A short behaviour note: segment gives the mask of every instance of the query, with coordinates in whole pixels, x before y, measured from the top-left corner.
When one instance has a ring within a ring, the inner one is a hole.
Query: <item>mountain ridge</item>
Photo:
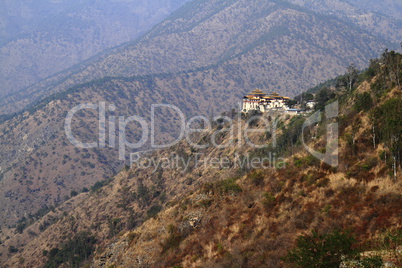
[[[172,168],[160,169],[154,166],[142,168],[136,165],[126,168],[113,178],[76,196],[15,236],[4,241],[0,248],[5,255],[10,246],[14,246],[19,252],[9,252],[6,265],[42,265],[57,262],[57,252],[67,252],[66,241],[79,241],[77,235],[87,232],[85,237],[95,236],[98,240],[94,259],[82,258],[83,263],[96,266],[113,265],[122,267],[148,265],[155,266],[198,265],[207,267],[242,263],[250,267],[286,267],[281,258],[294,245],[297,235],[314,230],[326,233],[336,228],[351,229],[358,239],[356,247],[380,253],[384,250],[392,254],[393,248],[382,249],[373,241],[388,233],[398,236],[400,212],[402,196],[399,168],[396,180],[393,176],[392,154],[401,150],[400,142],[392,144],[392,135],[398,135],[400,128],[389,128],[394,120],[401,117],[401,90],[397,85],[395,73],[392,68],[386,68],[394,59],[401,64],[402,56],[389,52],[379,61],[373,60],[368,70],[359,76],[350,92],[346,83],[347,75],[338,79],[336,88],[322,88],[315,95],[315,101],[322,105],[339,101],[339,165],[333,168],[303,151],[301,128],[306,116],[281,117],[276,138],[277,146],[268,148],[238,147],[236,143],[245,144],[243,140],[234,141],[234,145],[223,149],[212,147],[201,149],[191,148],[185,140],[172,148],[148,154],[143,157],[170,158],[172,154],[191,160],[192,168],[186,169],[184,164]],[[275,153],[278,162],[266,169],[235,165],[221,166],[195,165],[194,158],[197,154],[205,155],[205,159],[232,158],[236,156],[267,157],[267,152]],[[237,122],[237,111],[224,114],[235,120],[234,129],[253,126],[265,132],[252,133],[249,138],[254,142],[270,145],[273,137],[266,132],[267,126],[277,119],[277,114],[264,115],[267,120],[250,121],[253,115],[243,115]],[[303,141],[312,149],[320,151],[326,146],[325,133],[329,119],[309,127]],[[219,120],[212,123],[212,128],[193,139],[203,143],[215,137],[222,145],[234,138],[227,134],[213,135],[218,131],[227,127],[228,122],[219,123]],[[287,168],[281,168],[279,156],[284,157]],[[397,265],[402,259],[399,253],[393,260]],[[372,123],[375,131],[373,143]]]
[[[40,189],[38,185],[44,184],[55,189],[50,196],[44,196],[42,191],[34,191],[35,199],[43,201],[29,205],[31,211],[40,209],[44,205],[62,202],[64,196],[72,190],[79,190],[100,179],[91,175],[84,170],[100,164],[106,177],[115,173],[124,163],[115,159],[116,149],[90,152],[90,161],[82,156],[88,153],[77,151],[71,146],[67,149],[69,143],[65,136],[63,122],[68,111],[80,102],[85,103],[97,103],[102,100],[108,103],[121,104],[122,114],[148,117],[149,104],[167,103],[178,105],[187,116],[198,115],[208,115],[232,109],[242,98],[244,94],[254,88],[259,87],[267,91],[278,91],[283,95],[293,96],[298,94],[301,88],[315,85],[327,76],[334,77],[348,65],[352,57],[359,60],[362,67],[365,53],[374,54],[373,44],[379,46],[373,37],[364,34],[359,43],[347,36],[345,28],[351,28],[342,22],[337,22],[338,27],[334,28],[332,21],[326,21],[327,17],[318,16],[283,7],[270,2],[265,4],[264,9],[259,8],[258,1],[251,3],[229,1],[243,8],[229,6],[227,13],[215,15],[207,24],[201,23],[196,27],[201,37],[204,29],[213,29],[218,21],[227,24],[240,18],[247,20],[253,16],[255,10],[263,14],[258,21],[249,22],[250,29],[242,28],[243,35],[233,36],[233,40],[246,40],[229,51],[221,49],[217,53],[222,57],[230,55],[224,53],[247,52],[220,64],[202,67],[195,71],[184,70],[176,74],[163,74],[125,78],[105,78],[74,86],[74,81],[68,79],[55,90],[60,92],[36,103],[28,109],[7,120],[0,126],[3,134],[1,154],[1,167],[3,200],[5,213],[2,220],[12,225],[29,210],[22,205],[29,199],[29,193],[36,189]],[[38,173],[35,163],[40,164],[40,160],[46,161],[42,170],[46,169],[45,176]],[[87,116],[80,124],[91,126],[96,125],[93,117]],[[97,135],[96,131],[88,127],[89,131],[81,134],[89,140]],[[32,101],[40,97],[21,92],[26,101]],[[28,198],[21,202],[13,199],[17,191]],[[71,165],[74,161],[78,162],[75,169],[66,169],[62,165]],[[167,130],[174,131],[166,121],[161,123]],[[17,201],[18,207],[11,217],[9,213]],[[131,70],[124,64],[119,66],[128,74]],[[132,138],[138,137],[137,129],[133,128]],[[172,135],[165,132],[164,139],[170,139]],[[35,154],[41,156],[39,161],[33,161]],[[199,2],[213,7],[213,2]],[[9,107],[16,107],[16,103],[8,102]],[[50,135],[41,135],[49,130],[53,130]],[[93,66],[86,71],[92,75]],[[49,161],[55,154],[57,161]],[[103,77],[102,68],[97,70]],[[35,182],[36,188],[29,188]],[[281,30],[289,26],[285,33]],[[115,57],[116,65],[120,58]],[[83,174],[77,169],[84,169]],[[139,50],[134,53],[142,55]],[[211,61],[215,56],[209,55]],[[271,26],[267,30],[264,25]],[[175,39],[175,34],[169,38]],[[178,26],[185,27],[184,23]],[[283,26],[277,29],[278,24]],[[250,44],[255,46],[247,48]]]
[[[104,54],[99,59],[97,65],[90,65],[81,67],[77,66],[78,70],[74,71],[71,77],[61,74],[63,78],[59,78],[63,83],[56,82],[56,85],[51,86],[54,82],[49,85],[43,87],[38,84],[36,89],[32,88],[27,91],[23,91],[18,95],[4,99],[1,111],[3,113],[11,113],[16,111],[14,107],[23,107],[29,104],[34,99],[39,99],[54,92],[65,90],[67,88],[76,83],[86,82],[97,77],[99,78],[103,76],[126,76],[146,74],[150,74],[171,72],[175,73],[178,71],[192,70],[202,66],[204,68],[211,65],[220,64],[227,58],[233,56],[240,52],[239,49],[247,43],[247,39],[244,33],[238,33],[243,35],[243,37],[239,39],[239,37],[230,37],[230,33],[225,34],[229,36],[229,38],[226,43],[229,41],[238,45],[232,45],[220,51],[219,49],[214,49],[216,54],[210,54],[206,48],[198,44],[207,44],[212,47],[213,43],[209,44],[203,37],[203,22],[198,21],[199,29],[197,33],[188,32],[182,33],[184,37],[180,38],[174,34],[170,36],[157,39],[150,45],[146,43],[152,36],[155,31],[158,32],[160,28],[167,29],[165,24],[169,23],[173,25],[169,28],[175,28],[170,19],[167,19],[162,23],[154,27],[148,34],[134,42],[117,49],[113,49],[114,53]],[[211,34],[220,34],[215,28],[217,26],[215,21],[210,19],[205,26]],[[378,55],[375,54],[388,47],[382,44],[378,44],[378,52],[371,51],[371,49],[364,51],[370,55],[367,60]],[[262,21],[257,21],[250,24],[251,28],[261,32],[262,25],[270,25]],[[176,55],[174,51],[176,46],[180,47],[180,43],[183,43],[180,49],[180,53],[187,51],[185,55]],[[267,7],[273,6],[277,9],[279,6],[274,2],[264,3]],[[344,63],[342,67],[344,68],[353,61],[357,62],[361,59],[351,59],[350,62]],[[359,36],[363,36],[368,34],[357,31],[352,35]],[[342,24],[341,22],[337,22],[339,27],[341,24],[344,29],[350,28],[350,25]],[[239,7],[239,2],[229,1],[230,7],[237,3]],[[156,45],[158,44],[166,44],[163,50]],[[312,47],[307,49],[309,53],[314,53],[314,48]],[[300,57],[300,60],[305,60],[302,55],[295,54],[296,58]],[[281,2],[280,6],[288,6],[291,4]],[[187,3],[188,8],[193,6],[195,2]],[[334,21],[334,17],[323,17],[325,22],[327,18]],[[186,12],[182,10],[176,11],[179,15]],[[262,35],[261,39],[263,44],[267,42]],[[304,90],[313,85],[309,84],[304,86]],[[267,70],[267,74],[275,76],[275,74]],[[220,41],[214,41],[215,44],[222,43],[220,39],[216,39]],[[260,60],[254,64],[260,64],[265,63]],[[357,47],[362,47],[366,46],[361,43]],[[338,57],[339,53],[335,53],[333,57]],[[223,21],[224,25],[230,23],[227,21]],[[223,19],[216,17],[217,22]],[[371,43],[366,39],[363,43]],[[303,66],[296,65],[299,70]],[[337,32],[341,32],[345,30],[338,29]],[[181,26],[179,27],[186,27],[187,23]],[[295,81],[291,86],[295,88]],[[201,1],[200,3],[204,4],[208,2]],[[244,59],[246,65],[248,60],[249,59]],[[228,14],[225,14],[226,17],[232,15]],[[198,35],[200,39],[199,40],[195,37]],[[319,16],[310,14],[313,17]],[[254,17],[250,13],[248,16]],[[229,20],[233,22],[233,17]],[[284,61],[284,59],[279,59],[279,61]],[[331,77],[336,75],[334,72]],[[291,95],[290,93],[284,92],[286,94]],[[132,48],[137,48],[136,50],[132,50]],[[341,63],[335,63],[339,66]],[[29,98],[23,97],[29,95]],[[251,32],[249,28],[247,32]],[[155,60],[155,64],[151,62]],[[336,74],[340,74],[339,70]],[[165,51],[164,54],[160,51]],[[266,37],[270,35],[265,34]],[[238,38],[232,40],[231,38]],[[189,42],[190,39],[194,41]],[[285,29],[286,25],[282,28]],[[226,29],[222,32],[225,33]],[[239,12],[231,14],[237,14]],[[201,51],[206,51],[202,53]]]
[[[0,58],[2,62],[0,79],[1,83],[0,97],[17,90],[21,90],[96,54],[104,49],[121,44],[141,35],[153,25],[166,17],[169,13],[188,0],[161,0],[157,2],[134,1],[130,2],[94,1],[82,1],[71,4],[64,2],[49,5],[56,6],[59,11],[47,10],[47,4],[42,1],[36,5],[29,3],[17,3],[7,2],[0,19],[7,20],[14,11],[16,17],[23,21],[24,15],[27,19],[26,25],[30,20],[40,20],[37,24],[29,25],[22,33],[0,47]],[[20,5],[24,7],[20,14],[7,6]],[[43,21],[36,17],[42,9]],[[4,27],[8,27],[6,22]]]

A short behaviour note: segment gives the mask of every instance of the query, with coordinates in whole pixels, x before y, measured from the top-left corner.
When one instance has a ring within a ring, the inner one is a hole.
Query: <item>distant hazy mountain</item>
[[[46,0],[28,1],[4,0],[2,3],[2,7],[0,10],[0,36],[1,44],[8,42],[22,34],[31,32],[43,22],[52,17],[56,16],[64,11],[72,9],[83,4],[83,1],[67,1],[63,0],[59,1]]]
[[[93,0],[89,1],[44,0],[34,1],[8,1],[2,2],[0,10],[0,98],[9,93],[18,91],[41,80],[88,58],[105,49],[134,39],[160,21],[188,0],[165,0],[149,1],[141,0],[129,1],[107,0],[97,1]]]
[[[25,90],[2,100],[0,104],[0,113],[10,113],[54,92],[60,92],[76,84],[107,76],[123,76],[150,75],[160,73],[173,73],[200,68],[214,68],[218,66],[225,72],[237,73],[238,87],[263,87],[269,90],[280,90],[284,94],[295,95],[315,84],[342,73],[351,62],[363,68],[368,59],[375,57],[386,48],[391,48],[402,35],[399,29],[386,18],[379,16],[384,20],[381,28],[375,23],[364,24],[359,20],[352,19],[354,14],[366,14],[370,17],[372,13],[358,9],[344,2],[336,1],[340,6],[327,2],[309,1],[308,5],[301,1],[293,1],[299,5],[293,5],[284,1],[203,1],[197,0],[188,3],[155,27],[148,33],[135,41],[107,52],[64,72],[60,73]],[[343,6],[349,7],[350,11],[348,16],[341,15]]]
[[[365,10],[369,10],[377,13],[381,13],[390,16],[400,19],[402,19],[402,2],[399,0],[347,0],[348,2]]]
[[[287,0],[290,2],[295,4],[322,14],[333,15],[341,19],[352,23],[378,37],[395,42],[402,42],[402,18],[399,11],[399,16],[392,17],[388,10],[398,10],[402,12],[402,3],[399,1],[377,1],[363,0],[359,1],[337,0]]]

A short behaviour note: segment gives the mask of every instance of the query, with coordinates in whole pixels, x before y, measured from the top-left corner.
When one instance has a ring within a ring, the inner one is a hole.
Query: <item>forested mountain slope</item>
[[[186,0],[170,0],[146,1],[142,0],[128,1],[113,1],[109,0],[99,1],[60,1],[40,0],[38,1],[3,1],[0,11],[0,98],[19,91],[87,59],[104,50],[135,39],[148,30],[186,2]]]
[[[273,113],[258,119],[249,120],[253,115],[238,115],[234,112],[225,114],[234,120],[234,131],[248,127],[264,130],[249,137],[256,144],[266,144],[266,148],[255,148],[245,145],[244,136],[231,137],[225,129],[231,126],[224,120],[217,120],[208,131],[192,137],[202,145],[214,139],[221,145],[232,141],[232,146],[222,148],[212,147],[198,149],[184,141],[176,146],[153,153],[145,154],[144,157],[166,159],[176,155],[187,161],[175,166],[160,166],[142,167],[138,165],[126,169],[110,180],[94,185],[89,193],[74,194],[72,199],[35,222],[27,222],[19,229],[21,234],[12,235],[11,230],[3,230],[2,258],[9,258],[5,264],[11,266],[19,264],[23,266],[93,264],[97,266],[137,267],[148,266],[228,266],[241,264],[250,267],[286,267],[284,260],[295,261],[287,252],[297,245],[296,240],[299,235],[310,236],[312,229],[322,237],[333,237],[342,248],[330,247],[310,252],[315,264],[326,265],[339,265],[342,261],[340,256],[368,263],[388,262],[398,267],[402,262],[402,257],[398,249],[402,242],[401,231],[401,135],[402,107],[401,79],[402,55],[389,51],[381,59],[372,61],[369,69],[353,79],[351,91],[348,83],[350,76],[340,77],[334,88],[323,88],[315,94],[317,112],[329,104],[339,103],[337,118],[329,118],[304,128],[303,124],[309,116],[283,116]],[[318,152],[325,152],[328,124],[335,122],[339,125],[338,151],[339,161],[335,167],[325,164],[305,151],[302,138],[308,147]],[[265,166],[253,167],[242,161],[246,158],[271,157]],[[277,133],[273,136],[271,122],[277,122]],[[203,163],[196,165],[196,155],[202,155]],[[230,159],[221,166],[216,159]],[[332,258],[319,258],[321,253]]]
[[[374,35],[397,43],[401,41],[402,31],[402,18],[399,13],[402,11],[402,5],[397,1],[361,1],[333,0],[316,1],[306,0],[289,0],[294,4],[313,10],[319,13],[332,15],[358,26]],[[394,15],[399,14],[395,17],[388,15],[390,13]],[[396,12],[388,12],[395,8]]]
[[[370,33],[375,31],[370,28],[363,29],[353,21],[340,19],[331,15],[318,14],[308,9],[284,1],[238,0],[217,1],[213,0],[205,1],[197,0],[188,3],[142,37],[124,46],[103,54],[43,81],[25,90],[2,99],[0,112],[9,114],[25,107],[36,100],[57,92],[63,91],[76,84],[107,76],[123,76],[146,75],[204,69],[210,69],[222,76],[238,76],[239,80],[254,87],[264,87],[268,90],[275,90],[287,95],[295,95],[322,81],[343,73],[349,64],[353,63],[362,68],[370,58],[375,57],[386,48],[392,46],[391,42]],[[399,28],[384,27],[395,37],[399,36]]]
[[[349,0],[350,3],[355,5],[361,8],[361,9],[370,10],[374,12],[379,13],[385,14],[399,19],[402,19],[402,4],[399,0],[395,0],[375,1],[376,0],[352,0],[354,1]]]

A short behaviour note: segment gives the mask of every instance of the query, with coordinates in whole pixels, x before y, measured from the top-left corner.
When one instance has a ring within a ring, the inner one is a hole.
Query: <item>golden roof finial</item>
[[[266,95],[266,93],[265,93],[259,89],[257,88],[250,93],[248,94],[251,95]]]

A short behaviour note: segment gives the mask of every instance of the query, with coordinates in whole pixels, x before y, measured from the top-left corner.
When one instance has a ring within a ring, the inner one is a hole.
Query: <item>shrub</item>
[[[147,212],[147,216],[150,218],[156,216],[162,209],[162,207],[158,205],[155,205],[151,207]]]
[[[108,225],[109,229],[109,237],[114,237],[116,235],[123,229],[124,225],[120,218],[112,218],[114,219],[109,219]]]
[[[294,160],[294,165],[297,167],[302,167],[303,163],[302,159],[301,159],[297,157],[295,157]]]
[[[367,92],[362,93],[364,94],[357,94],[356,99],[354,106],[354,107],[358,112],[363,111],[367,111],[373,107],[373,101],[371,95]]]
[[[127,220],[126,225],[127,229],[130,230],[134,229],[137,225],[137,219],[136,221],[137,217],[134,215],[130,215]]]
[[[24,230],[27,226],[27,222],[26,221],[22,221],[24,222],[18,223],[16,230],[18,233],[22,234]]]
[[[213,200],[211,199],[204,199],[200,201],[199,204],[201,206],[205,208],[207,208],[211,206]]]
[[[327,187],[330,181],[330,179],[328,178],[324,178],[319,180],[318,181],[316,184],[317,187]]]
[[[72,197],[74,197],[78,195],[78,192],[74,190],[71,190],[70,195]]]
[[[316,110],[323,110],[328,102],[328,101],[332,99],[336,96],[334,92],[332,91],[327,87],[323,87],[321,90],[316,93],[315,98],[316,103],[317,103],[315,107]]]
[[[276,199],[274,195],[269,192],[265,192],[263,196],[263,200],[262,202],[263,206],[267,209],[270,209],[274,207],[276,203]]]
[[[263,184],[264,180],[264,176],[262,172],[263,171],[255,171],[251,173],[250,176],[249,176],[252,182],[255,186],[261,186]]]
[[[161,245],[162,249],[162,253],[164,253],[168,251],[169,249],[178,247],[180,244],[182,239],[182,235],[179,233],[177,229],[174,225],[170,224],[168,227],[169,236],[167,238]]]
[[[231,193],[229,194],[234,194],[238,193],[242,191],[242,188],[236,183],[236,179],[232,178],[224,180],[223,180],[216,183],[216,187],[220,194],[226,194]]]
[[[127,240],[130,245],[134,239],[138,237],[138,235],[136,233],[132,232],[128,234]]]
[[[95,192],[104,186],[111,182],[111,180],[102,180],[104,181],[99,181],[97,182],[90,188],[91,192]]]
[[[352,246],[356,240],[349,232],[334,231],[326,234],[319,234],[313,230],[311,235],[305,235],[297,237],[297,244],[296,248],[289,251],[283,259],[285,262],[294,264],[299,267],[339,267],[344,258],[348,259],[356,257],[358,251],[352,248]]]
[[[15,246],[11,245],[11,247],[10,245],[8,249],[9,253],[14,253],[18,252],[18,250]]]
[[[91,255],[94,249],[94,245],[96,241],[95,237],[90,234],[86,232],[81,232],[73,238],[62,244],[60,248],[54,248],[49,251],[46,255],[48,256],[48,262],[43,266],[47,268],[54,267],[60,267],[63,263],[67,267],[79,267],[82,262],[88,259]]]
[[[365,258],[359,262],[360,266],[360,267],[367,268],[372,268],[383,267],[383,261],[381,257],[379,256],[375,256],[373,257]]]

